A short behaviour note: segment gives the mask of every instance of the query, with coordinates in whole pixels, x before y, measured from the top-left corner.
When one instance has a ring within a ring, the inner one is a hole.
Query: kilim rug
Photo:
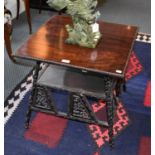
[[[109,138],[107,129],[101,128],[97,125],[81,123],[64,119],[41,113],[33,113],[31,120],[30,128],[27,130],[24,129],[24,122],[32,87],[33,77],[32,79],[33,69],[25,78],[22,82],[17,85],[17,86],[8,97],[5,102],[5,155],[150,155],[151,153],[151,124],[150,120],[151,98],[151,44],[150,35],[139,33],[134,45],[126,75],[126,81],[127,91],[121,95],[121,100],[118,106],[114,123],[115,147],[112,151],[108,143]],[[52,91],[52,93],[60,111],[65,111],[68,97],[68,92],[58,91]],[[90,99],[91,105],[98,118],[106,119],[105,112],[105,102],[102,100],[98,100]],[[41,69],[45,66],[42,64]]]

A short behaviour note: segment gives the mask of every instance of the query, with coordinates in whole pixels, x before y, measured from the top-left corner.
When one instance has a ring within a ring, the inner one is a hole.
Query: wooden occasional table
[[[96,48],[92,49],[64,43],[67,37],[67,33],[65,29],[65,24],[71,24],[71,18],[67,16],[54,16],[49,20],[35,33],[19,48],[14,56],[18,58],[28,59],[36,61],[32,93],[26,119],[26,127],[28,128],[32,110],[39,111],[70,119],[84,122],[97,124],[104,127],[108,127],[110,140],[109,141],[110,145],[113,146],[113,121],[115,110],[117,106],[117,98],[124,83],[125,72],[131,52],[135,37],[136,37],[138,28],[134,26],[117,24],[109,23],[101,21],[98,21],[102,35],[102,38]],[[59,112],[49,94],[49,90],[51,88],[64,90],[70,92],[70,99],[67,113]],[[93,112],[91,107],[87,99],[90,96],[102,99],[106,101],[107,109],[107,122],[102,121],[97,119]],[[39,72],[39,67],[41,62],[48,64],[44,69]]]

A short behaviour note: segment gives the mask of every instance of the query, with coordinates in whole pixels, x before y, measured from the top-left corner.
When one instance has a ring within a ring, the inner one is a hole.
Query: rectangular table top
[[[67,37],[67,32],[65,28],[65,24],[72,24],[71,17],[67,16],[60,15],[56,15],[49,19],[45,24],[40,27],[38,31],[28,38],[28,39],[17,51],[14,56],[19,58],[32,59],[36,61],[38,60],[55,64],[71,67],[79,69],[101,73],[110,75],[118,77],[124,77],[126,68],[130,55],[135,38],[137,34],[138,28],[135,26],[125,25],[105,22],[103,21],[98,21],[100,30],[102,37],[96,48],[92,49],[92,48],[81,47],[77,45],[65,44],[65,40]]]

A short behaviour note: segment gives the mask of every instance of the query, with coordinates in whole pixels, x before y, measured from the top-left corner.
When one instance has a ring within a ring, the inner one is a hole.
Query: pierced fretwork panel
[[[92,109],[88,102],[87,98],[83,95],[75,94],[77,93],[74,93],[70,94],[69,112],[69,116],[71,116],[79,118],[88,120],[92,120],[96,121],[96,118],[93,112],[92,113]]]
[[[57,113],[57,111],[52,98],[51,99],[51,94],[50,96],[48,88],[44,87],[37,86],[35,89],[36,89],[35,94],[36,98],[35,96],[35,102],[34,106],[40,108],[41,108],[52,111],[56,113]]]

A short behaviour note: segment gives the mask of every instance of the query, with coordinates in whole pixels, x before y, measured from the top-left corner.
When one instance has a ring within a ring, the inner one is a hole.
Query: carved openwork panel
[[[34,89],[36,89],[35,96],[36,98],[34,106],[40,108],[47,109],[45,110],[50,110],[56,113],[56,108],[54,104],[53,99],[52,99],[50,94],[48,88],[42,86],[38,86]]]

